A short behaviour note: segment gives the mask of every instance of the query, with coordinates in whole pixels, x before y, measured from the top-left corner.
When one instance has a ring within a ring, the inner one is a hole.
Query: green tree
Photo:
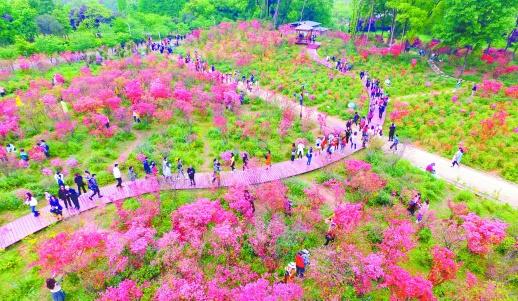
[[[434,28],[436,36],[440,38],[444,44],[454,47],[467,48],[473,50],[479,49],[484,45],[498,39],[503,39],[507,31],[514,26],[514,18],[516,17],[518,0],[508,0],[505,3],[499,0],[488,0],[484,1],[472,0],[444,0],[444,15],[441,22],[436,24]],[[461,77],[467,65],[467,57],[471,51],[466,51],[464,58],[464,64],[460,75]]]
[[[64,31],[64,29],[60,22],[54,17],[50,15],[46,14],[36,17],[36,22],[38,26],[40,33],[47,35],[53,34],[54,35],[63,35]]]
[[[49,14],[53,11],[54,7],[54,1],[52,0],[29,0],[29,3],[32,8],[36,10],[37,14],[41,15],[44,14]]]
[[[15,0],[11,1],[0,1],[0,44],[10,44],[14,42],[16,36],[20,36],[28,40],[32,40],[38,31],[35,20],[37,13],[35,9],[31,8],[27,0]]]
[[[153,13],[162,15],[166,15],[172,17],[176,17],[180,15],[180,13],[188,1],[186,0],[139,0],[138,7],[139,11],[144,12]]]

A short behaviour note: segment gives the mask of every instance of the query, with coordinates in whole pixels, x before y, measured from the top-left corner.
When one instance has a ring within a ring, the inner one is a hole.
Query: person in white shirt
[[[119,168],[117,163],[115,163],[112,171],[113,175],[117,182],[116,188],[122,188],[122,183],[121,172]]]
[[[26,193],[26,197],[25,204],[27,204],[31,209],[32,214],[33,212],[34,217],[38,217],[39,215],[39,211],[38,213],[37,208],[38,202],[36,198],[32,196],[33,195],[29,192]]]
[[[302,158],[304,154],[304,144],[301,142],[299,142],[297,146],[297,158]]]
[[[54,176],[55,179],[57,184],[59,185],[57,186],[63,186],[65,185],[64,181],[64,177],[62,173],[60,171],[56,171],[55,175]]]
[[[7,153],[12,153],[16,152],[16,148],[13,144],[9,143],[8,145],[7,143],[6,149]]]

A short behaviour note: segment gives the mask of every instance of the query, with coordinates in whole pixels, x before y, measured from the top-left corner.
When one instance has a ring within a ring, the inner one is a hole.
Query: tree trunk
[[[405,22],[402,35],[404,38],[405,36],[408,25],[408,18]]]
[[[459,78],[462,78],[462,76],[464,72],[467,67],[467,59],[469,52],[469,48],[468,48],[464,57],[464,61],[463,66],[461,70],[461,72],[459,76]]]
[[[374,2],[372,2],[370,13],[370,15],[368,20],[369,24],[368,22],[368,27],[367,36],[369,35],[371,27],[371,21],[373,13],[374,6]]]
[[[304,0],[300,16],[300,18],[299,22],[301,22],[303,18],[305,7],[307,0]]]
[[[389,46],[393,45],[392,44],[395,33],[396,19],[396,15],[397,13],[395,9],[393,9],[393,15],[391,27],[391,31],[389,43]]]
[[[278,13],[280,2],[280,0],[277,0],[277,2],[274,15],[273,18],[273,24],[274,28],[277,28],[277,23]]]

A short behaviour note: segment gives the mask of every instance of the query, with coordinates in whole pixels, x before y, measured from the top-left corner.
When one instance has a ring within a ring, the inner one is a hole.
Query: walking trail
[[[125,182],[123,189],[117,189],[114,184],[100,188],[103,198],[90,201],[87,194],[82,194],[79,199],[81,210],[62,210],[65,219],[105,204],[163,190],[213,189],[220,187],[228,187],[238,184],[255,185],[296,176],[316,170],[339,161],[361,149],[361,141],[357,141],[358,149],[351,149],[348,144],[343,152],[337,151],[331,156],[314,154],[311,165],[307,166],[305,158],[293,161],[288,161],[272,164],[271,168],[267,170],[264,166],[231,172],[225,171],[221,173],[221,186],[212,182],[212,172],[196,173],[196,186],[191,186],[188,179],[175,179],[171,182],[166,182],[154,177],[138,180],[134,182]],[[56,218],[48,214],[49,205],[39,209],[42,214],[38,218],[28,214],[12,222],[0,227],[0,249],[5,248],[57,222]],[[284,97],[274,94],[267,90],[256,88],[250,93],[264,100],[275,104],[297,108],[297,104]],[[336,127],[344,123],[334,118],[328,118],[327,126]],[[380,120],[377,115],[373,119],[372,124],[379,124],[383,122],[385,116]],[[132,144],[135,148],[141,139],[137,138]],[[121,154],[118,160],[123,160],[126,152]],[[316,121],[317,117],[314,113],[311,118]]]
[[[491,199],[501,201],[507,203],[516,208],[518,207],[518,185],[512,183],[500,177],[493,175],[464,166],[451,168],[451,161],[438,155],[428,152],[407,143],[404,147],[400,147],[400,151],[394,153],[411,162],[415,167],[424,168],[434,161],[437,176],[459,187],[467,189]],[[332,65],[321,58],[315,49],[307,49],[309,56],[315,61],[329,68],[334,69]],[[388,153],[393,153],[389,149],[389,142],[382,148]],[[401,142],[399,146],[403,146]]]

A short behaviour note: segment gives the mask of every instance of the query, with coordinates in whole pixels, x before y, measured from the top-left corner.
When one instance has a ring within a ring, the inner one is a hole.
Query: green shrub
[[[432,237],[432,234],[430,229],[428,228],[422,228],[418,233],[418,240],[421,242],[425,244],[429,243]]]

